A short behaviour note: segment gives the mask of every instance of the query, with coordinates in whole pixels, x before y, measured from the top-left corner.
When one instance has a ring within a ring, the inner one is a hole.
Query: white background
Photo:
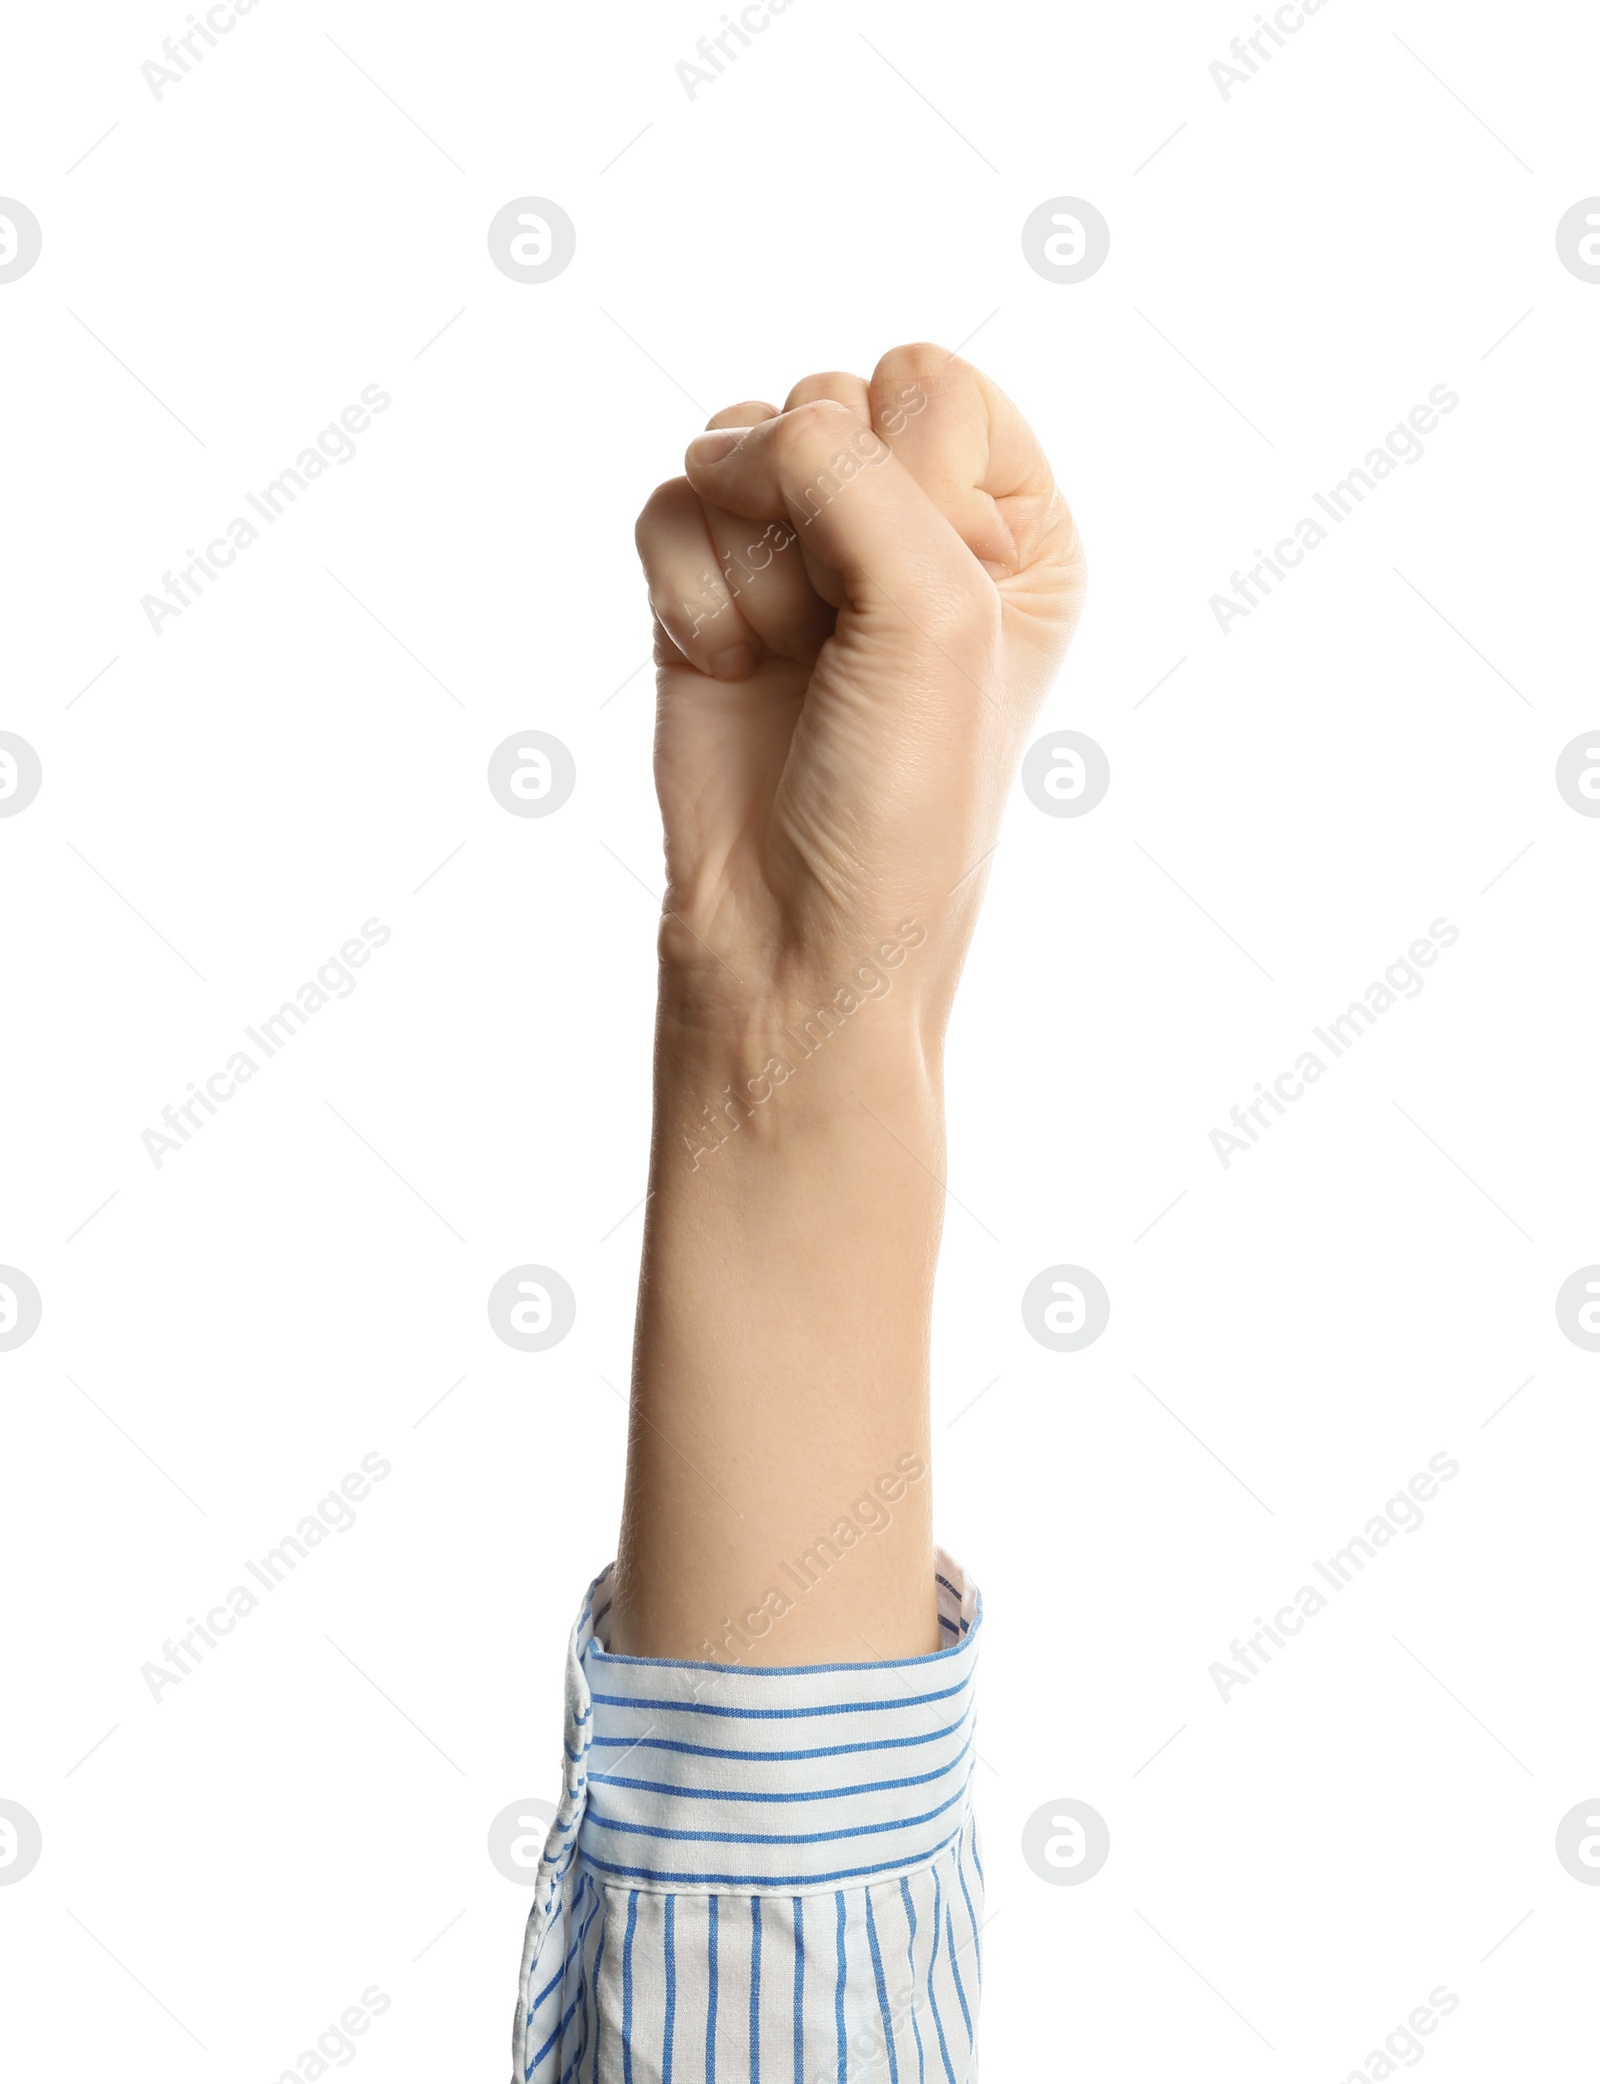
[[[265,0],[158,102],[139,73],[187,10],[101,2],[14,16],[0,86],[0,182],[44,227],[39,265],[0,291],[5,426],[3,726],[41,754],[39,799],[1,827],[7,1104],[0,1256],[39,1285],[42,1327],[0,1361],[7,1648],[1,1794],[39,1819],[44,1857],[0,1902],[7,2041],[28,2078],[277,2079],[370,1984],[391,1995],[355,2066],[392,2080],[502,2077],[526,1897],[486,1857],[490,1818],[557,1785],[562,1647],[583,1583],[613,1552],[644,1160],[658,842],[634,511],[712,409],[920,337],[968,347],[1040,429],[1088,544],[1090,604],[1045,718],[1105,747],[1111,793],[1082,820],[1013,804],[952,1038],[951,1179],[934,1382],[940,1533],[984,1586],[989,2077],[1344,2079],[1441,1983],[1461,2002],[1423,2045],[1432,2076],[1578,2075],[1600,1901],[1556,1861],[1556,1823],[1600,1788],[1593,1655],[1597,1357],[1561,1336],[1554,1292],[1599,1253],[1594,822],[1556,793],[1557,753],[1600,720],[1594,641],[1597,290],[1560,267],[1555,222],[1599,185],[1593,11],[1333,0],[1227,100],[1209,75],[1252,5],[983,9],[799,0],[692,101],[674,73],[721,8],[446,9]],[[393,404],[201,600],[154,635],[139,603],[371,383]],[[1207,1670],[1442,1451],[1461,1473],[1318,1620],[1224,1705]],[[1460,937],[1405,1000],[1226,1170],[1209,1135],[1441,916]],[[1440,383],[1461,404],[1266,604],[1222,634],[1207,604]],[[140,1137],[372,916],[393,930],[358,980],[158,1169]],[[139,1672],[371,1452],[393,1472],[298,1572],[157,1704]],[[576,1330],[547,1355],[513,1353],[488,1327],[490,1282],[530,1259],[562,1269],[579,1298]],[[1061,1260],[1096,1270],[1113,1298],[1109,1331],[1082,1354],[1047,1353],[1021,1323],[1023,1285]],[[491,749],[530,728],[572,748],[578,789],[553,818],[511,818],[484,785]],[[489,218],[518,195],[554,197],[577,224],[576,261],[539,287],[490,266]],[[1106,1816],[1112,1857],[1090,1884],[1051,1889],[1021,1859],[1024,1820],[1068,1795]],[[1107,265],[1066,288],[1026,266],[1021,222],[1054,195],[1090,198],[1112,226]]]

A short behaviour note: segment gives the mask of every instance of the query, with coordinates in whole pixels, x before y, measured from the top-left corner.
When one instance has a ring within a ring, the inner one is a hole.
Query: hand
[[[823,999],[908,922],[930,943],[907,969],[897,1003],[935,1046],[943,1031],[1024,735],[1069,641],[1081,607],[1085,566],[1074,522],[1035,438],[1013,405],[977,369],[931,345],[891,349],[870,378],[821,373],[796,384],[782,409],[751,402],[720,411],[687,451],[686,474],[657,488],[636,531],[654,610],[659,687],[656,774],[666,831],[667,895],[662,937],[663,1020],[700,1033],[732,1026],[747,1034]]]

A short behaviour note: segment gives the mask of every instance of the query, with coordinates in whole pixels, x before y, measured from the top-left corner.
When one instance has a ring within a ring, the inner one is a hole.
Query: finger
[[[767,652],[793,661],[813,660],[836,625],[836,608],[819,590],[810,567],[787,520],[752,521],[705,500],[704,512],[724,583],[748,625]]]
[[[799,380],[791,389],[785,402],[785,412],[821,400],[830,400],[848,407],[862,422],[871,423],[870,399],[866,380],[850,372],[829,371],[811,374]],[[800,544],[800,554],[814,590],[836,608],[845,598],[844,589],[837,576],[821,559],[808,539],[797,539]]]
[[[891,350],[879,361],[870,384],[873,424],[971,550],[998,577],[1020,572],[1038,554],[1059,502],[1049,464],[1023,416],[1001,390],[973,366],[931,343],[914,343]]]
[[[657,625],[688,663],[719,681],[747,678],[760,657],[761,641],[745,619],[725,579],[701,501],[687,480],[681,477],[657,486],[641,512],[634,532]]]
[[[775,519],[760,526],[711,502],[702,502],[709,533],[726,587],[739,604],[741,614],[769,652],[793,660],[810,661],[833,630],[834,610],[817,590],[788,522]],[[777,417],[779,409],[765,402],[749,401],[720,410],[707,425],[712,429],[752,427]]]
[[[816,373],[803,378],[793,386],[786,400],[784,411],[821,399],[830,399],[848,406],[861,418],[871,420],[868,384],[865,379],[852,373],[833,371]]]
[[[841,581],[845,599],[864,616],[881,618],[885,605],[945,622],[968,620],[993,588],[950,524],[867,421],[841,401],[819,397],[739,434],[730,430],[702,435],[689,447],[686,463],[690,481],[703,498],[751,520],[787,519],[811,557]]]

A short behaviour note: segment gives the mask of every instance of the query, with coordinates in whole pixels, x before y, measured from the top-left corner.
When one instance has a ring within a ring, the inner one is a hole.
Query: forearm
[[[680,1014],[668,979],[658,1028],[653,1154],[638,1316],[626,1499],[613,1606],[612,1646],[630,1654],[779,1666],[924,1654],[937,1649],[928,1417],[929,1315],[942,1212],[942,1091],[937,1057],[912,1015],[912,996],[884,975],[884,996],[862,999],[832,1026],[804,1023],[815,1004],[787,1003],[728,1026]]]

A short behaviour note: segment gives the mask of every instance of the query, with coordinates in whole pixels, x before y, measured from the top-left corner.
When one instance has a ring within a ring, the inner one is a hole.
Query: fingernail
[[[686,463],[691,468],[706,466],[721,461],[739,445],[746,429],[723,429],[709,431],[698,436],[689,444],[686,454]]]
[[[748,643],[741,642],[716,653],[710,661],[710,673],[718,679],[734,680],[746,678],[754,668],[755,660],[753,651]]]

